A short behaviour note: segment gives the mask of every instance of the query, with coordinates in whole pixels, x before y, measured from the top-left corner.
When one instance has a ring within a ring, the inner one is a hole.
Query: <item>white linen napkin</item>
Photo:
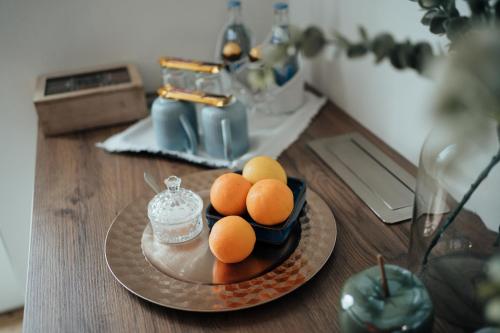
[[[250,148],[247,153],[232,161],[209,157],[200,144],[197,156],[186,152],[163,150],[157,147],[152,125],[151,116],[139,121],[125,130],[112,136],[103,142],[97,143],[96,146],[110,152],[147,152],[180,158],[194,163],[206,165],[211,167],[236,169],[242,167],[248,159],[260,155],[265,155],[275,158],[298,138],[325,103],[327,99],[323,97],[319,97],[306,90],[304,104],[296,111],[290,114],[280,115],[271,115],[255,112],[249,114],[249,126]]]

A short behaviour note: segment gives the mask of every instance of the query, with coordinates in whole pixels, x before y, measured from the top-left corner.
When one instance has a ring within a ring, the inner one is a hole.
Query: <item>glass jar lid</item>
[[[181,178],[174,176],[170,176],[165,181],[167,188],[166,190],[156,195],[148,204],[148,217],[151,221],[169,224],[176,224],[185,222],[200,215],[203,207],[203,202],[200,196],[193,192],[180,186],[181,182]]]

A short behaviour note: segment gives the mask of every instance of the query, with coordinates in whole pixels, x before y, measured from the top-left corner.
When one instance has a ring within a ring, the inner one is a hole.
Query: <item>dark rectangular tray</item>
[[[280,224],[272,226],[267,226],[256,223],[247,212],[242,217],[251,224],[256,234],[257,241],[276,245],[282,245],[287,239],[291,231],[298,221],[299,216],[306,202],[306,185],[305,181],[292,177],[288,177],[287,184],[292,191],[294,198],[294,208],[287,220]],[[224,217],[215,210],[211,204],[209,204],[206,209],[206,219],[210,229],[220,219]]]

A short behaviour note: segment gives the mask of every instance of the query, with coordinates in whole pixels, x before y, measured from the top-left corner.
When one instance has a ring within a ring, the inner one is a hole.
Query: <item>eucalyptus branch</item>
[[[369,53],[373,53],[377,64],[387,58],[395,68],[400,69],[410,68],[425,76],[428,65],[435,59],[443,56],[442,52],[434,52],[429,42],[421,42],[413,43],[408,40],[401,42],[397,42],[390,33],[382,33],[370,39],[365,29],[360,26],[359,31],[362,40],[353,42],[338,33],[332,38],[326,36],[321,29],[315,26],[309,26],[304,30],[294,27],[291,31],[291,37],[288,45],[264,45],[262,49],[262,67],[252,72],[251,85],[257,87],[265,87],[271,68],[291,54],[299,52],[306,58],[313,58],[322,52],[326,45],[333,44],[346,53],[349,58],[363,57]],[[440,35],[445,34],[450,41],[449,48],[453,49],[456,41],[471,30],[482,24],[500,25],[500,0],[466,0],[471,10],[471,17],[461,15],[456,6],[455,0],[409,0],[417,3],[425,12],[420,22],[428,27],[432,33]]]
[[[360,26],[359,31],[361,40],[357,42],[350,41],[344,36],[340,34],[336,34],[334,41],[335,45],[342,50],[344,50],[349,58],[354,58],[364,56],[369,53],[374,54],[376,64],[387,58],[396,69],[402,69],[409,68],[413,69],[419,73],[425,75],[425,71],[430,62],[437,57],[433,52],[431,45],[426,42],[411,43],[409,40],[402,42],[396,42],[390,33],[382,33],[370,39],[364,28]]]
[[[429,27],[430,32],[434,34],[441,35],[445,34],[450,41],[450,48],[454,48],[454,43],[461,37],[469,31],[477,26],[487,24],[498,24],[500,17],[500,0],[465,0],[469,7],[471,14],[469,17],[460,14],[456,6],[455,0],[418,0],[418,3],[425,12],[420,22]]]
[[[500,162],[500,149],[493,157],[489,163],[484,170],[480,173],[478,177],[471,185],[468,191],[464,195],[459,203],[453,210],[447,218],[444,223],[439,229],[431,241],[427,249],[423,259],[423,265],[427,264],[428,258],[433,248],[435,247],[445,231],[455,220],[458,215],[461,211],[472,195],[479,186],[487,177],[489,173],[493,168],[497,164]],[[497,133],[500,142],[500,124],[497,128]]]

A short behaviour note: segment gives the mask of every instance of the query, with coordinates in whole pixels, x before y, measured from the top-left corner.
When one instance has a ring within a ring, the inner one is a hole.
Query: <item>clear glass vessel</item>
[[[270,43],[277,45],[287,45],[290,43],[291,37],[288,8],[288,4],[281,2],[274,3],[274,20],[271,32],[271,38]],[[285,60],[273,66],[273,69],[276,83],[278,86],[282,86],[292,78],[298,70],[298,56],[296,51],[292,54],[288,54]]]
[[[229,42],[234,42],[240,46],[242,54],[246,55],[250,52],[251,44],[250,34],[249,31],[243,22],[241,11],[241,2],[238,0],[229,0],[228,3],[229,16],[229,20],[225,28],[223,33],[220,53],[222,56],[222,51],[225,45]]]
[[[223,74],[222,72],[218,73],[197,73],[196,76],[195,85],[197,90],[205,92],[205,93],[222,95],[228,93],[228,89],[227,84],[225,85]]]
[[[499,151],[499,134],[497,121],[479,113],[458,113],[439,122],[428,137],[421,151],[413,216],[409,253],[409,266],[412,271],[416,272],[428,289],[434,304],[437,316],[471,331],[483,326],[483,305],[478,293],[478,286],[484,278],[484,265],[490,256],[499,252],[500,200],[500,164],[492,165],[492,161]],[[456,216],[448,227],[444,227],[454,214]],[[458,210],[466,200],[464,207]],[[463,199],[469,195],[469,200]]]
[[[189,71],[176,69],[162,68],[163,84],[165,86],[169,85],[185,89],[195,89],[195,74]]]
[[[203,227],[203,223],[201,214],[203,207],[203,201],[199,195],[189,190],[180,187],[181,179],[175,176],[170,176],[164,181],[168,189],[156,195],[148,204],[148,217],[152,226],[155,239],[160,243],[169,244],[179,243],[188,241],[199,235]]]

